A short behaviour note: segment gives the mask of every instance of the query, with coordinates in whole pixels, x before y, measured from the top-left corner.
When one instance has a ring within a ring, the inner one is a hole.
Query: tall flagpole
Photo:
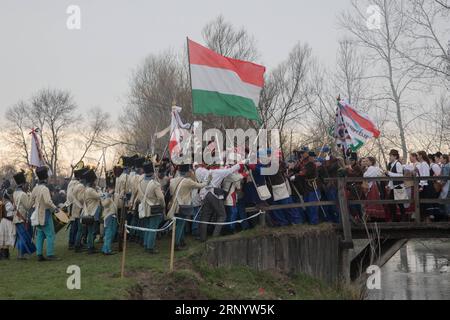
[[[194,114],[194,101],[192,89],[192,78],[191,65],[190,52],[189,43],[189,39],[190,38],[186,37],[187,45],[188,62],[189,70],[189,79],[191,91],[191,106],[192,114]],[[195,154],[195,148],[196,150],[195,141],[195,136],[194,132],[195,130],[194,126],[195,120],[192,124],[191,132],[191,136],[192,136],[194,141],[193,145],[193,154]],[[202,141],[200,141],[201,148],[201,152],[203,150]],[[202,158],[203,160],[203,155]]]
[[[338,117],[340,119],[342,123],[344,123],[343,120],[342,116],[340,112],[340,101],[341,97],[340,94],[337,98],[337,104],[336,119],[336,123],[335,127],[337,127],[337,121]],[[346,142],[346,137],[344,137],[344,141],[341,146],[342,151],[344,160],[347,161]],[[337,130],[337,128],[334,129]]]
[[[194,115],[194,104],[192,90],[192,84],[191,67],[190,51],[189,46],[189,39],[190,38],[186,37],[187,45],[188,62],[189,70],[189,80],[191,91],[191,106],[192,112]]]

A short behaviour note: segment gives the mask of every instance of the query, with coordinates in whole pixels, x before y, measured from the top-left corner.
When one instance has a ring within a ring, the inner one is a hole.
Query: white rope
[[[221,226],[236,224],[236,223],[240,224],[244,222],[245,221],[253,219],[259,216],[264,212],[262,211],[261,211],[256,214],[252,216],[245,219],[233,221],[234,222],[222,222],[224,223],[217,222],[213,222],[199,221],[188,219],[176,217],[174,217],[170,223],[165,227],[161,229],[151,229],[132,226],[125,224],[126,229],[128,234],[129,232],[128,228],[129,229],[141,231],[146,232],[161,232],[166,230],[170,228],[174,222],[176,220],[180,220],[188,222],[203,224],[210,225],[223,225]]]
[[[235,224],[238,223],[240,224],[244,222],[245,221],[250,220],[256,217],[257,217],[263,213],[263,211],[260,211],[260,212],[252,216],[245,219],[235,221],[231,222],[221,222],[223,223],[217,222],[213,222],[199,221],[188,219],[183,218],[175,217],[175,219],[190,222],[202,224],[211,225],[222,225],[222,226]]]
[[[136,230],[146,232],[161,232],[166,230],[170,228],[170,227],[174,222],[175,219],[171,219],[173,220],[165,227],[161,229],[151,229],[138,227],[132,226],[128,226],[130,225],[125,224],[126,230],[127,228],[127,233],[130,233],[128,229]]]

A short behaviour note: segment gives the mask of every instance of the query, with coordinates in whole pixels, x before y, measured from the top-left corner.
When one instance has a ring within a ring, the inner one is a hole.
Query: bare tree
[[[331,130],[335,126],[336,116],[337,100],[336,100],[338,89],[337,91],[334,85],[333,76],[324,68],[317,65],[313,67],[310,94],[315,98],[309,99],[310,103],[310,108],[307,113],[301,116],[295,123],[296,128],[299,129],[302,134],[302,145],[307,145],[318,148],[326,144],[331,144],[333,139],[332,137]]]
[[[444,2],[431,1],[427,0],[411,0],[407,14],[408,20],[408,27],[409,47],[400,53],[414,63],[418,68],[422,68],[429,72],[431,78],[437,76],[443,76],[448,79],[450,76],[450,43],[448,36],[450,29],[448,23],[450,16],[450,11],[445,7]]]
[[[78,132],[79,142],[81,145],[81,155],[78,161],[72,164],[71,169],[71,176],[73,173],[73,169],[76,164],[83,160],[86,156],[93,148],[98,147],[102,148],[105,143],[109,140],[107,133],[111,127],[110,122],[110,117],[109,113],[105,112],[98,108],[94,108],[89,111],[87,117],[83,120],[84,125],[79,128]]]
[[[31,123],[29,119],[30,107],[23,101],[19,101],[17,104],[7,109],[5,116],[7,121],[6,126],[6,139],[10,146],[10,154],[16,157],[19,162],[29,165],[29,147],[28,143],[29,137],[29,132],[31,129]]]
[[[450,105],[448,95],[442,94],[436,101],[434,107],[422,119],[414,124],[414,130],[417,134],[413,136],[415,144],[423,150],[430,152],[442,151],[443,152],[448,151],[448,147],[450,142]]]
[[[220,15],[204,27],[202,31],[203,38],[209,48],[222,55],[237,59],[251,61],[256,61],[259,56],[254,36],[250,35],[244,27],[238,29],[230,23],[226,22],[224,17]]]
[[[4,180],[9,180],[11,183],[11,181],[13,178],[13,176],[16,172],[16,168],[11,164],[7,164],[0,166],[0,187]]]
[[[63,142],[66,137],[66,133],[75,128],[79,118],[75,113],[77,107],[70,92],[57,89],[43,89],[31,98],[31,119],[34,126],[40,128],[39,137],[41,141],[41,145],[42,151],[50,167],[54,174],[58,174],[58,162],[60,154],[60,148]]]
[[[359,52],[356,44],[352,41],[348,39],[340,40],[337,58],[337,68],[335,74],[337,89],[339,94],[345,94],[349,103],[361,109],[362,99],[366,90],[366,88],[363,83],[364,73],[364,60]]]
[[[276,108],[274,107],[277,101],[277,97],[280,91],[279,87],[279,83],[276,82],[273,75],[271,73],[267,78],[266,76],[265,84],[262,90],[259,105],[258,107],[263,129],[264,128],[270,128],[276,120]]]
[[[447,0],[436,0],[434,1],[445,9],[450,10],[450,5]]]
[[[313,98],[311,81],[312,77],[311,73],[315,64],[310,47],[306,44],[302,44],[298,43],[293,49],[289,55],[288,59],[278,65],[269,76],[267,83],[267,87],[274,92],[270,92],[270,104],[265,107],[272,116],[269,126],[284,131],[289,124],[297,120],[310,109],[311,103],[311,99]],[[262,105],[267,104],[267,101],[263,101]]]
[[[135,71],[132,76],[130,83],[130,91],[128,97],[128,103],[120,120],[121,124],[123,140],[129,144],[129,151],[144,153],[149,152],[151,145],[151,140],[155,133],[162,130],[170,124],[170,115],[171,107],[174,102],[183,107],[183,116],[190,120],[191,102],[188,75],[187,71],[183,66],[180,57],[170,51],[157,55],[149,55],[143,63]]]
[[[405,95],[407,91],[413,89],[414,81],[420,77],[413,65],[408,63],[399,52],[404,44],[408,20],[405,14],[408,1],[402,0],[395,1],[383,0],[356,1],[352,0],[352,11],[343,14],[340,18],[340,25],[354,37],[360,46],[366,49],[372,65],[374,66],[372,80],[373,85],[379,84],[380,88],[376,89],[379,93],[378,100],[386,100],[390,102],[388,106],[387,112],[392,112],[395,117],[395,124],[398,130],[400,145],[403,152],[403,157],[406,158],[408,151],[405,128]],[[370,5],[378,7],[380,18],[380,25],[373,29],[367,27],[367,17],[365,16],[366,8]]]

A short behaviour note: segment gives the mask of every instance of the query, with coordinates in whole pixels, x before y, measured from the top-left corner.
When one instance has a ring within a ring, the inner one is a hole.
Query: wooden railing
[[[343,234],[343,245],[349,247],[353,246],[350,220],[349,205],[355,205],[378,204],[382,205],[397,204],[410,204],[414,203],[415,206],[413,216],[415,225],[421,223],[421,213],[420,204],[450,204],[450,199],[421,199],[419,189],[420,181],[428,181],[429,184],[435,181],[441,181],[443,185],[450,180],[450,177],[378,177],[374,178],[352,177],[343,177],[341,178],[333,178],[325,179],[325,182],[337,182],[338,201],[332,201],[303,202],[284,205],[278,205],[247,208],[246,211],[252,213],[260,211],[269,212],[275,210],[298,208],[303,208],[325,206],[336,206],[339,208],[340,218]],[[400,181],[404,182],[409,181],[413,181],[414,192],[410,200],[394,200],[390,199],[378,200],[348,200],[346,194],[348,183],[377,182],[389,182],[392,181]],[[265,225],[265,212],[261,219],[261,223]]]

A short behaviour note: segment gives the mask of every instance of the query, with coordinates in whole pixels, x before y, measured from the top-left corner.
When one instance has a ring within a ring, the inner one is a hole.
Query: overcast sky
[[[124,104],[131,72],[149,53],[157,53],[167,48],[182,49],[187,36],[202,43],[201,29],[208,22],[220,14],[237,26],[244,26],[256,37],[261,54],[261,60],[269,69],[284,59],[297,41],[308,42],[318,57],[328,65],[332,65],[335,59],[337,44],[340,37],[336,22],[336,16],[349,6],[349,0],[231,0],[223,1],[201,0],[132,0],[86,0],[82,1],[48,0],[0,0],[0,111],[3,118],[5,109],[21,99],[27,99],[40,88],[53,87],[71,90],[79,107],[85,110],[91,107],[98,106],[111,112],[115,119]],[[68,30],[66,23],[69,16],[66,12],[69,5],[78,5],[81,10],[81,30]]]

